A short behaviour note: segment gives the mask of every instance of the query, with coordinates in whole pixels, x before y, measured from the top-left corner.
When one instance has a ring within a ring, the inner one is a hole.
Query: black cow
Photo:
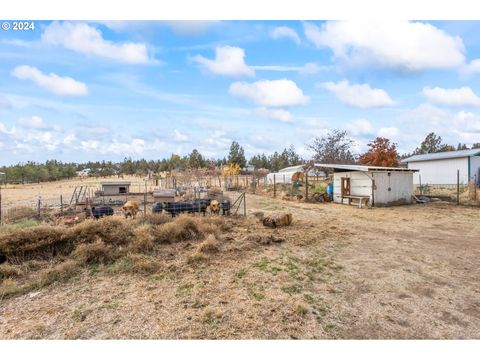
[[[110,216],[114,215],[114,211],[112,207],[103,206],[98,208],[94,207],[89,208],[91,209],[85,208],[84,210],[87,218],[90,217],[97,219],[101,218],[105,216]]]

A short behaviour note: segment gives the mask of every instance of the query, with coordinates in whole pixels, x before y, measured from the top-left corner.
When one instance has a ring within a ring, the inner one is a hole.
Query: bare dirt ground
[[[165,265],[160,272],[149,275],[110,273],[108,268],[94,267],[66,283],[56,283],[38,291],[0,301],[0,338],[9,339],[31,338],[66,339],[89,338],[213,338],[250,339],[299,338],[303,339],[346,338],[428,338],[441,339],[480,338],[480,235],[479,209],[452,205],[443,202],[387,208],[363,209],[334,204],[309,204],[283,201],[255,195],[247,195],[249,217],[245,220],[234,220],[235,230],[221,238],[219,251],[200,264],[192,265],[184,260],[194,243],[181,243],[165,246],[156,256]],[[294,221],[292,226],[273,230],[264,228],[250,213],[260,210],[266,212],[284,210],[292,212]],[[257,236],[270,236],[285,240],[280,243],[260,244],[255,241]]]

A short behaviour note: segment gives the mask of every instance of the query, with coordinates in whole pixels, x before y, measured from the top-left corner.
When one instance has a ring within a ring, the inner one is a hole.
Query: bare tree
[[[352,153],[351,148],[354,142],[352,139],[348,138],[346,131],[334,129],[325,136],[320,138],[314,138],[311,144],[307,144],[308,148],[314,151],[313,160],[323,163],[338,164],[353,164],[356,160],[356,156]]]

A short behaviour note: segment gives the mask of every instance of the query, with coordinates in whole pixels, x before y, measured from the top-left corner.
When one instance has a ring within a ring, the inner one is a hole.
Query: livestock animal
[[[274,213],[270,215],[263,218],[262,221],[263,225],[267,227],[277,228],[278,227],[287,226],[291,225],[293,219],[291,213]]]
[[[155,213],[161,213],[163,210],[163,204],[161,202],[157,202],[153,205],[152,210],[152,212]]]
[[[216,200],[212,200],[210,203],[210,212],[213,214],[218,215],[220,211],[220,203]]]
[[[87,218],[90,217],[94,217],[92,218],[98,219],[105,216],[111,216],[115,213],[114,212],[113,208],[106,206],[102,206],[104,207],[91,207],[90,209],[86,208],[84,210]]]
[[[225,215],[230,215],[230,211],[231,205],[230,200],[223,200],[221,203],[222,214]]]
[[[139,204],[135,201],[129,200],[122,206],[122,210],[126,219],[131,216],[134,220],[139,210]]]
[[[193,201],[169,202],[164,203],[163,208],[165,211],[170,213],[174,218],[178,214],[183,212],[192,213],[198,212],[203,214],[205,216],[207,208],[210,204],[210,200],[206,199],[197,199]]]

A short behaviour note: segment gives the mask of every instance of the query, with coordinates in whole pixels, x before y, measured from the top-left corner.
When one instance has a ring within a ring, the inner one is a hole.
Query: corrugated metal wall
[[[371,176],[368,172],[358,171],[353,171],[349,172],[340,172],[334,173],[334,191],[333,198],[335,202],[340,203],[341,201],[341,178],[346,177],[350,178],[350,194],[357,196],[369,196],[371,202],[372,188],[372,181]],[[346,202],[346,200],[343,201]]]
[[[466,184],[468,181],[468,157],[463,158],[445,159],[427,161],[411,162],[408,163],[408,168],[421,170],[415,174],[413,180],[415,185],[420,184],[420,175],[422,185],[426,184],[439,185],[453,185],[457,183],[457,169],[460,169],[460,183]]]
[[[382,206],[398,204],[408,204],[412,202],[413,188],[413,173],[397,172],[376,172],[372,174],[375,181],[374,200],[375,206]]]
[[[334,193],[333,197],[335,202],[341,203],[341,178],[346,177],[350,178],[350,194],[356,196],[368,196],[372,203],[372,179],[375,179],[374,202],[376,206],[382,206],[409,203],[412,203],[413,187],[413,174],[402,172],[376,172],[353,171],[349,172],[340,172],[334,173]],[[344,203],[348,202],[344,198]]]

